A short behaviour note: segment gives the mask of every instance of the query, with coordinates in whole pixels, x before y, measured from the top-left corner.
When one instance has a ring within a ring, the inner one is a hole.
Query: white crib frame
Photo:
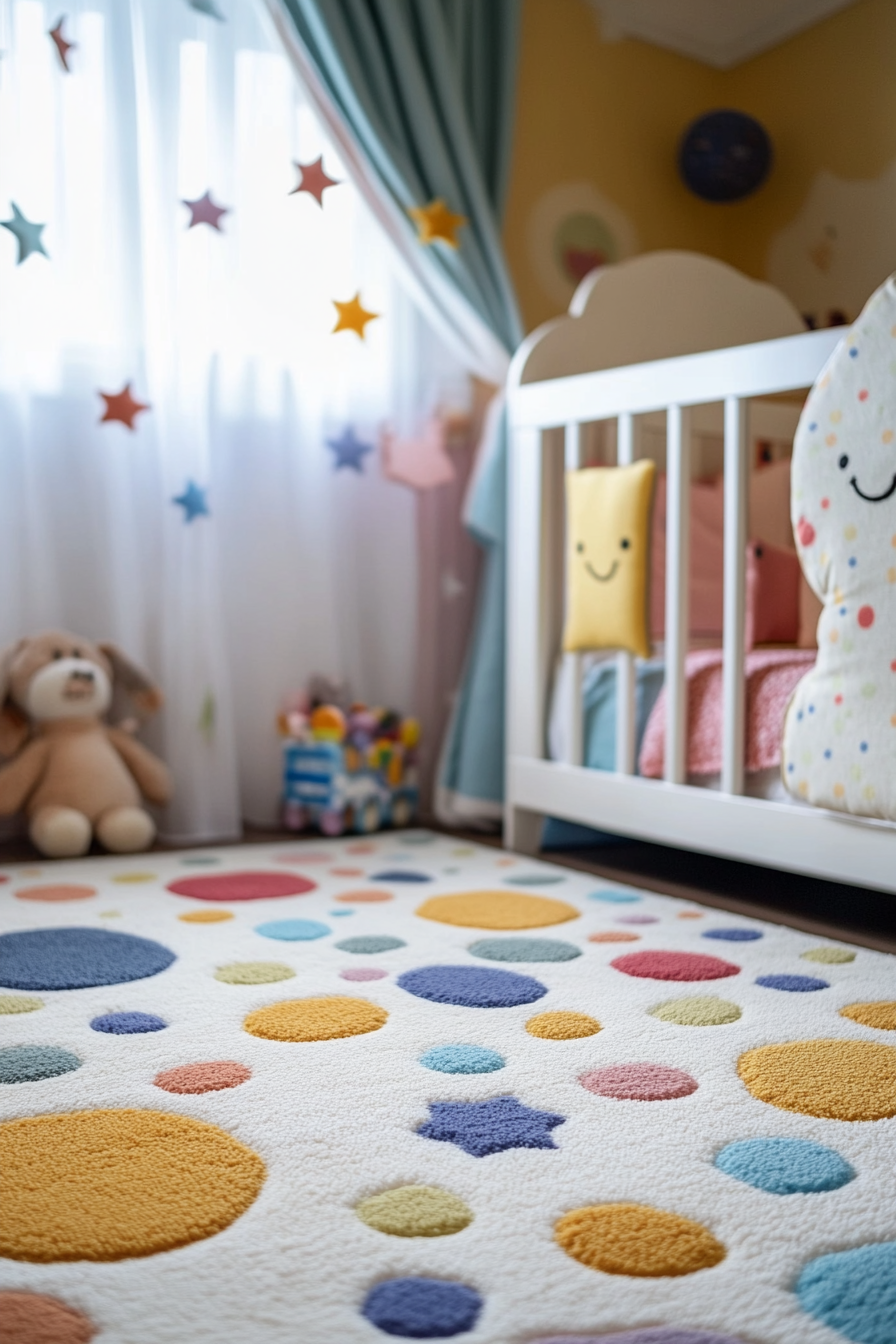
[[[505,845],[522,852],[536,853],[545,814],[642,839],[896,893],[896,826],[817,809],[744,797],[744,631],[748,485],[747,420],[749,399],[811,386],[842,333],[820,331],[673,358],[520,384],[522,361],[516,361],[507,386],[510,418]],[[617,747],[615,772],[581,767],[581,676],[575,675],[571,738],[580,754],[563,763],[546,759],[546,720],[551,674],[558,648],[563,605],[564,517],[563,471],[580,465],[580,427],[590,422],[616,419],[619,464],[632,461],[639,415],[665,409],[667,420],[666,646],[666,744],[663,782],[634,775],[634,667],[631,655],[617,654]],[[687,558],[689,539],[689,407],[720,402],[724,404],[724,541],[723,762],[720,792],[686,785],[686,663],[688,626]],[[550,432],[563,428],[565,452]]]

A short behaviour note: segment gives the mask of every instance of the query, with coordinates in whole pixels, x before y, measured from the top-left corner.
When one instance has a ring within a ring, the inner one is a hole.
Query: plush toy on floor
[[[0,755],[14,758],[0,770],[0,816],[26,811],[32,843],[47,857],[74,857],[88,852],[93,834],[107,850],[124,854],[147,848],[156,833],[154,821],[141,805],[142,797],[159,804],[167,802],[171,788],[167,767],[131,735],[133,720],[113,728],[102,721],[112,702],[114,688],[120,688],[145,715],[161,707],[161,692],[111,644],[94,644],[66,633],[50,631],[18,642],[0,658]]]

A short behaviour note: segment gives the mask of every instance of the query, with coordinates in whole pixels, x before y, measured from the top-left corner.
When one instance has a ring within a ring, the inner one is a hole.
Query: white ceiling
[[[600,18],[602,34],[606,40],[634,37],[722,69],[730,68],[768,49],[835,12],[845,8],[855,0],[590,0]]]

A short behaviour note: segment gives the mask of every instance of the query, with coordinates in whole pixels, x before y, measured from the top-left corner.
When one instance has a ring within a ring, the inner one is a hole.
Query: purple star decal
[[[187,227],[191,229],[200,224],[206,224],[221,233],[220,220],[230,210],[217,206],[212,200],[209,190],[203,196],[193,201],[187,200],[181,201],[191,212],[191,220]]]
[[[350,468],[363,475],[363,457],[374,450],[372,446],[357,439],[353,427],[348,426],[339,439],[327,439],[327,446],[335,453],[334,470],[338,471],[342,467]]]
[[[416,1131],[423,1137],[453,1143],[474,1157],[481,1157],[513,1148],[557,1148],[549,1131],[566,1121],[563,1116],[526,1107],[514,1097],[507,1096],[487,1101],[430,1103],[430,1119]]]

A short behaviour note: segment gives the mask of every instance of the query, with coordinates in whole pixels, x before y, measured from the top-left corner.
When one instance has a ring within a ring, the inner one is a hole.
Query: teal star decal
[[[206,499],[206,491],[190,479],[183,493],[179,496],[173,497],[172,502],[184,508],[184,523],[190,523],[200,515],[211,516]]]
[[[17,239],[19,246],[19,252],[17,264],[21,265],[32,253],[39,253],[49,258],[41,239],[41,234],[46,225],[30,222],[13,201],[11,205],[13,218],[7,221],[0,221],[0,225],[10,231]]]
[[[222,14],[213,0],[186,0],[191,8],[198,12],[222,22],[226,21],[223,14]]]
[[[339,439],[327,439],[327,446],[335,453],[334,470],[338,470],[343,467],[350,468],[363,475],[363,457],[374,450],[372,446],[364,443],[356,438],[353,427],[349,426]]]

